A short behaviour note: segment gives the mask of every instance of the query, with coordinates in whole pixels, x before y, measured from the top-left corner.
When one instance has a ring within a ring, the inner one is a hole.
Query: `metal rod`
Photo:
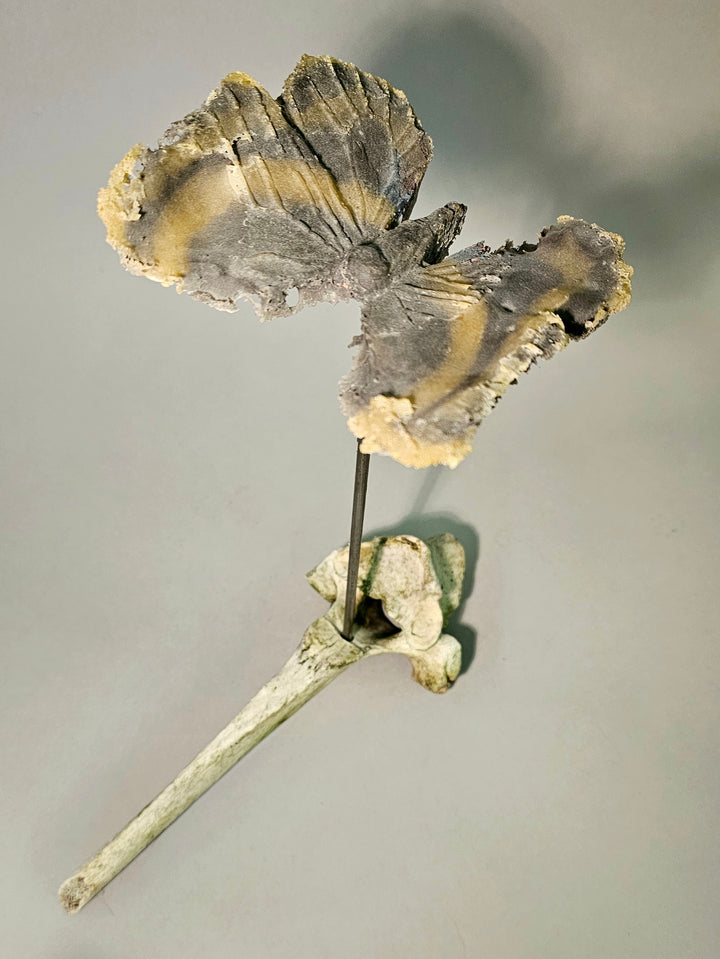
[[[362,440],[358,440],[357,449],[351,525],[348,564],[348,573],[345,600],[343,635],[346,640],[352,641],[351,630],[355,615],[356,597],[360,553],[367,488],[370,454],[361,452],[361,444]]]

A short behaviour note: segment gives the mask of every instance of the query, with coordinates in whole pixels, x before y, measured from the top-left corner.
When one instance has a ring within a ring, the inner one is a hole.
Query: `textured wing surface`
[[[282,100],[287,115],[335,178],[344,199],[364,224],[373,224],[383,229],[391,227],[409,215],[432,154],[432,142],[422,128],[404,94],[394,89],[384,80],[359,70],[353,65],[327,57],[304,56],[286,82]]]
[[[468,453],[476,428],[511,383],[539,357],[550,357],[573,339],[584,337],[629,302],[631,268],[622,261],[623,240],[583,221],[565,217],[543,232],[537,245],[509,246],[494,253],[479,245],[434,265],[415,269],[366,306],[363,312],[363,333],[354,368],[341,384],[341,404],[354,433],[363,439],[363,450],[387,453],[406,465],[420,467],[441,463],[454,466]]]
[[[332,286],[329,280],[347,252],[357,243],[373,238],[405,208],[380,192],[381,180],[369,184],[369,165],[386,163],[384,152],[374,158],[372,139],[366,142],[368,168],[363,168],[364,179],[353,182],[342,168],[338,173],[343,185],[315,151],[310,140],[288,120],[280,103],[246,74],[234,73],[226,77],[201,108],[170,127],[155,149],[136,146],[115,169],[99,198],[99,212],[107,227],[109,242],[119,251],[129,270],[178,288],[221,309],[234,309],[237,297],[253,298],[262,317],[288,313],[316,299],[347,296],[347,292]],[[299,302],[289,307],[285,295],[295,287],[300,291]],[[316,63],[307,57],[292,74],[297,83],[303,79],[302,63]],[[323,114],[324,122],[334,125],[327,136],[334,137],[337,125],[332,116]],[[379,82],[392,102],[397,95],[383,81]],[[392,192],[388,173],[381,187]],[[395,116],[388,106],[386,120]]]

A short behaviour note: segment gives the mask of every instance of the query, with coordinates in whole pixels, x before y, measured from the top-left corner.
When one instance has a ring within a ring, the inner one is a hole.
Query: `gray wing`
[[[414,144],[429,142],[404,98],[385,83],[329,58],[303,58],[286,85],[287,104],[274,99],[249,76],[237,72],[226,77],[201,108],[171,126],[154,150],[138,145],[117,165],[99,199],[99,212],[108,229],[108,241],[118,250],[127,269],[187,292],[220,309],[233,310],[239,296],[253,299],[262,318],[290,313],[315,300],[345,298],[348,292],[331,282],[338,266],[352,247],[377,236],[408,209],[407,190],[416,190],[429,158],[429,151],[402,152],[410,133],[400,124],[393,169],[388,166],[388,143],[395,143],[393,125],[403,103],[405,120],[415,131]],[[306,106],[301,91],[305,79],[314,84],[329,62],[346,76],[360,76],[378,95],[368,98],[364,116],[352,136],[363,143],[367,162],[354,180],[350,155],[328,149],[321,158],[313,145],[323,124],[326,143],[346,136],[346,125],[333,90]],[[287,303],[287,294],[295,288],[300,293],[296,306]],[[377,173],[374,182],[369,172],[374,163]]]
[[[441,463],[454,466],[468,453],[477,427],[511,383],[539,357],[550,357],[570,341],[586,336],[614,312],[621,310],[629,302],[631,268],[623,262],[623,239],[582,221],[563,216],[556,226],[543,231],[537,245],[509,246],[493,253],[479,245],[434,265],[414,269],[365,306],[360,350],[353,369],[341,384],[341,405],[353,432],[362,439],[364,452],[385,452],[406,465],[420,467]]]
[[[333,174],[347,203],[365,221],[387,230],[410,215],[419,187],[432,155],[432,142],[421,126],[404,93],[391,87],[386,81],[333,58],[304,56],[286,82],[281,100],[287,117],[303,135],[313,151]]]

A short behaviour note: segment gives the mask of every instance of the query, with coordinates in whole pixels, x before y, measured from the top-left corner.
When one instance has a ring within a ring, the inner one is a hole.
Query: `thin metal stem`
[[[352,625],[355,617],[356,595],[365,506],[367,489],[370,454],[361,452],[361,440],[358,440],[356,459],[355,475],[348,563],[348,573],[345,600],[343,635],[346,640],[352,641],[351,634]]]

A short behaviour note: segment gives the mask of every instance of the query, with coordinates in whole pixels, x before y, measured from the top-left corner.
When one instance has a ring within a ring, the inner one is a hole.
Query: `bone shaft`
[[[315,655],[309,658],[296,651],[277,675],[269,681],[229,724],[184,768],[174,780],[90,860],[60,887],[60,899],[68,912],[75,912],[93,898],[147,846],[235,764],[243,756],[358,658],[357,648],[348,644],[347,660],[334,655]]]

